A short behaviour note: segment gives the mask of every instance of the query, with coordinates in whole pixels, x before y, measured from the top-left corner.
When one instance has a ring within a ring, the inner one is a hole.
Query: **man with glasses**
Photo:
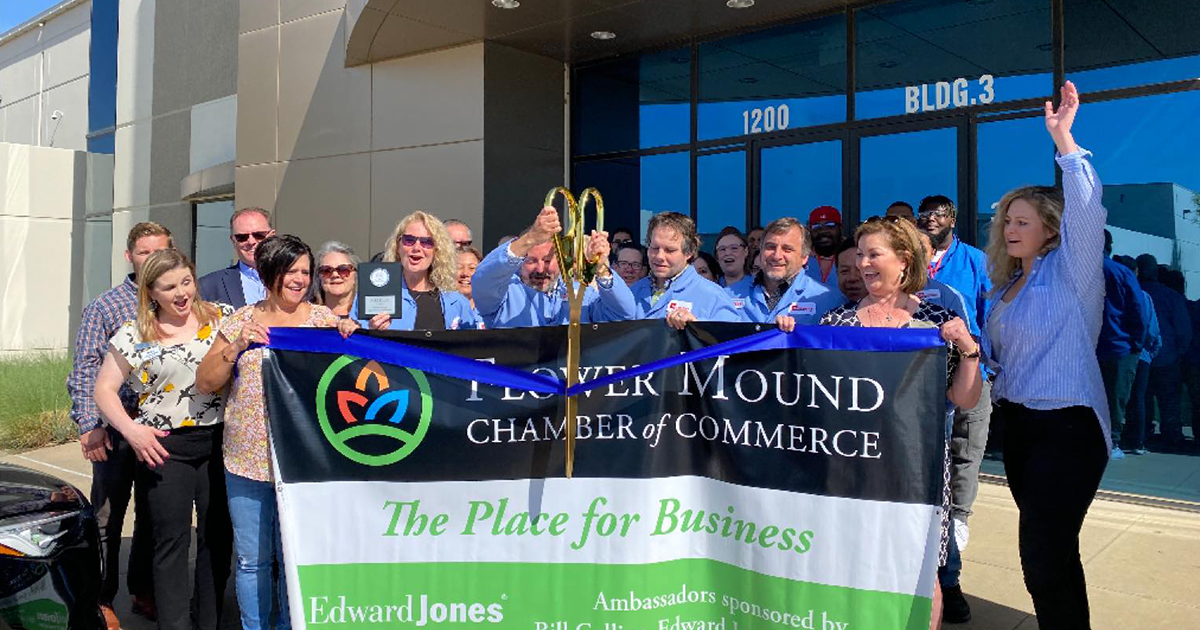
[[[230,238],[238,261],[230,267],[207,274],[199,280],[200,297],[205,300],[225,303],[237,308],[263,300],[266,296],[266,289],[258,275],[255,259],[255,249],[260,242],[274,235],[275,231],[270,225],[270,213],[261,207],[246,207],[234,212],[230,220]]]
[[[809,258],[806,268],[806,274],[831,291],[840,296],[837,277],[837,265],[836,256],[838,247],[842,240],[842,219],[838,210],[830,206],[821,206],[812,211],[808,219],[808,229],[811,237],[813,256]]]
[[[456,249],[470,248],[473,244],[472,234],[470,228],[462,221],[455,219],[447,219],[444,224],[451,240],[455,245]]]
[[[917,226],[931,237],[935,250],[929,264],[928,276],[953,288],[962,296],[967,316],[965,320],[974,336],[979,337],[986,298],[992,287],[987,271],[987,257],[982,251],[959,240],[954,233],[956,222],[956,206],[947,196],[934,195],[923,198],[918,207]],[[984,377],[979,402],[972,409],[956,409],[951,438],[951,510],[955,540],[960,551],[966,548],[969,535],[967,520],[978,491],[978,474],[988,438],[991,412],[991,387],[989,379]],[[961,592],[957,567],[944,567],[938,572],[943,591],[943,620],[952,623],[961,623],[970,618],[970,608]]]
[[[648,274],[649,264],[645,248],[630,241],[619,243],[617,250],[615,267],[618,274],[627,286],[631,286]]]

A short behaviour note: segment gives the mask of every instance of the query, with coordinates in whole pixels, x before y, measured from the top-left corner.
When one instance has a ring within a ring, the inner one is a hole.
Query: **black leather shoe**
[[[959,624],[968,622],[971,618],[971,612],[969,604],[963,594],[960,586],[954,586],[952,587],[943,587],[942,592],[943,614],[942,619],[944,623]]]

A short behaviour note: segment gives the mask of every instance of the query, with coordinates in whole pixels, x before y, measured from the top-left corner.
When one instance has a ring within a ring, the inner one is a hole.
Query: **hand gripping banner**
[[[566,388],[566,327],[442,333],[357,333],[344,342],[331,330],[273,330],[264,372],[293,626],[301,628],[484,628],[540,630],[888,629],[928,627],[939,547],[945,417],[946,353],[936,330],[886,330],[804,327],[789,335],[750,324],[701,324],[677,333],[658,320],[585,326],[576,387]],[[574,477],[565,478],[565,394],[578,395]]]

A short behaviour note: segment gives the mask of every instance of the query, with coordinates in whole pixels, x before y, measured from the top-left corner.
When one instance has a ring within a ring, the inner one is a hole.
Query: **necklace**
[[[883,322],[880,322],[878,312],[879,303],[878,302],[866,308],[869,313],[871,308],[875,308],[876,312],[870,313],[873,321],[871,327],[890,327],[894,319],[892,312],[895,309],[888,309],[883,316]],[[909,299],[906,293],[904,297],[904,305],[897,307],[906,311]]]

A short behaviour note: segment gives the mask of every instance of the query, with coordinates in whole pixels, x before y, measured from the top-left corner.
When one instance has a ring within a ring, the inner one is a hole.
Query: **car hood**
[[[0,521],[27,514],[51,511],[77,510],[83,508],[86,504],[80,492],[68,483],[55,477],[16,465],[0,463]]]

